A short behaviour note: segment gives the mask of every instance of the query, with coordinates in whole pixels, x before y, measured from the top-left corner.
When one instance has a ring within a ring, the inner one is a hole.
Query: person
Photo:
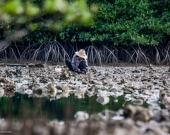
[[[72,71],[76,72],[81,73],[85,72],[86,74],[88,65],[87,58],[87,56],[84,49],[80,49],[77,53],[76,51],[72,59],[72,61],[71,61],[67,59],[66,59],[65,63],[67,67],[68,67],[70,71]]]

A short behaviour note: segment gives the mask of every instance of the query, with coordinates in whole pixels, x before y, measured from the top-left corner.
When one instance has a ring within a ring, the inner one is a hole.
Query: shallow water
[[[118,98],[114,98],[113,96],[110,96],[110,101],[107,105],[102,105],[96,101],[97,96],[93,96],[91,97],[85,96],[85,98],[81,99],[76,98],[72,93],[68,98],[63,97],[59,99],[50,101],[50,99],[46,97],[38,98],[36,98],[30,97],[26,94],[15,93],[15,97],[1,97],[0,100],[0,118],[9,118],[16,119],[25,118],[44,117],[50,119],[66,120],[70,120],[74,118],[74,114],[78,111],[85,111],[90,114],[97,113],[107,109],[116,111],[131,103],[131,101],[125,101],[123,96],[119,96]],[[148,105],[146,102],[141,106],[148,107]]]

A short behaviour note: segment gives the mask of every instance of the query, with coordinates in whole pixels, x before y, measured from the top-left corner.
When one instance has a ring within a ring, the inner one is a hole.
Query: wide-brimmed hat
[[[75,54],[82,58],[87,59],[87,56],[84,49],[80,49],[78,52],[74,52],[77,53]]]

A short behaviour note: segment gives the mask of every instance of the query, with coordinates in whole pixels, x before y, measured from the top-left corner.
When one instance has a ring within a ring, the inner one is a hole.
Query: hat
[[[80,49],[78,52],[74,52],[77,53],[75,54],[82,58],[87,59],[87,55],[85,54],[85,50],[84,49]]]

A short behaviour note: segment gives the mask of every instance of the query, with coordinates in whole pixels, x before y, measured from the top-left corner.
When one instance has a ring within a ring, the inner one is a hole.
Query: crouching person
[[[84,73],[82,72],[86,73],[87,71],[88,64],[87,60],[87,56],[84,49],[80,49],[77,53],[76,51],[75,54],[72,59],[72,61],[68,60],[65,61],[65,63],[71,72],[72,71],[80,73]]]

